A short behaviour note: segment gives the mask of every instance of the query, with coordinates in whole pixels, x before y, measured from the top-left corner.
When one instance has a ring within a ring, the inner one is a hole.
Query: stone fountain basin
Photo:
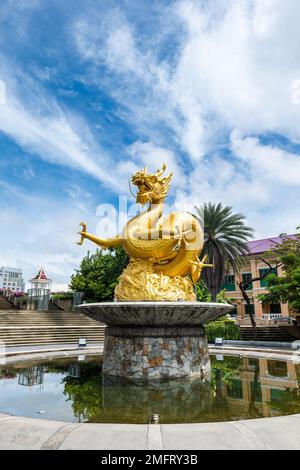
[[[149,301],[140,302],[112,302],[92,303],[82,304],[77,307],[82,313],[98,321],[111,326],[182,326],[186,325],[191,326],[202,326],[228,313],[234,309],[231,304],[193,302]]]

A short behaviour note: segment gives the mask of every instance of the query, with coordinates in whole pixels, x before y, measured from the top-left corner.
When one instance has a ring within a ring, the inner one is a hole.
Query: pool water
[[[218,355],[211,357],[211,381],[191,380],[184,380],[155,383],[147,385],[133,384],[102,377],[101,357],[77,357],[40,363],[33,362],[0,367],[0,412],[14,415],[74,422],[129,423],[148,423],[150,415],[159,414],[161,423],[213,422],[277,416],[300,412],[300,365],[289,362]]]

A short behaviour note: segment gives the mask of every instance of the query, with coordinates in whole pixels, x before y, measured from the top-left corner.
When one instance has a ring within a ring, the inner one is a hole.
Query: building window
[[[252,280],[252,274],[250,273],[242,273],[242,280],[243,282],[247,282]],[[246,290],[252,290],[253,288],[253,286],[252,281],[247,288]]]
[[[225,276],[224,289],[225,289],[229,291],[234,291],[236,290],[235,285],[235,276],[233,275],[227,275]]]
[[[227,390],[228,396],[232,397],[233,398],[241,399],[243,398],[242,381],[238,379],[231,379],[228,384],[227,386]]]
[[[275,401],[273,402],[284,400],[284,394],[285,390],[275,389],[270,389],[270,397],[272,402]]]
[[[259,275],[262,276],[269,272],[269,268],[263,268],[259,269]],[[260,287],[267,287],[268,285],[267,279],[265,278],[260,281]],[[272,272],[269,274],[276,274],[277,276],[277,268],[273,268]]]
[[[255,367],[257,363],[257,359],[255,358],[249,358],[248,361],[249,366],[253,368],[255,368]]]
[[[268,360],[267,365],[268,363],[268,374],[274,377],[288,377],[288,372],[287,365],[285,362],[274,360]]]
[[[279,304],[270,304],[270,314],[279,314],[283,313],[281,311],[281,305]]]

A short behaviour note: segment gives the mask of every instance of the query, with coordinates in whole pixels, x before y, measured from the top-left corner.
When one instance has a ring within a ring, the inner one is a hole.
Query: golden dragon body
[[[130,257],[130,262],[120,277],[115,292],[115,297],[117,301],[168,300],[196,300],[193,286],[199,278],[203,267],[207,266],[204,258],[201,262],[198,257],[203,247],[203,231],[197,219],[187,212],[172,212],[164,218],[163,213],[163,203],[168,191],[172,174],[166,177],[162,176],[166,168],[164,164],[162,169],[153,174],[149,174],[146,168],[136,173],[132,178],[132,183],[138,187],[136,201],[143,205],[148,204],[148,209],[130,220],[125,226],[122,233],[113,238],[99,238],[87,232],[86,224],[82,223],[81,240],[78,244],[82,244],[85,238],[91,240],[103,249],[113,247],[122,246]]]

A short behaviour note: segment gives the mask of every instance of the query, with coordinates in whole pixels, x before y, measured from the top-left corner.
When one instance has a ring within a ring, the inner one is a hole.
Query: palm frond
[[[204,230],[204,241],[203,254],[206,254],[208,262],[214,264],[214,268],[209,268],[203,271],[203,276],[207,286],[211,293],[213,299],[215,299],[223,284],[225,275],[228,268],[238,271],[243,263],[243,255],[248,254],[248,240],[253,237],[254,230],[245,223],[246,219],[244,215],[240,213],[232,213],[232,207],[224,206],[220,203],[217,204],[209,202],[199,207],[195,207],[196,216]]]

